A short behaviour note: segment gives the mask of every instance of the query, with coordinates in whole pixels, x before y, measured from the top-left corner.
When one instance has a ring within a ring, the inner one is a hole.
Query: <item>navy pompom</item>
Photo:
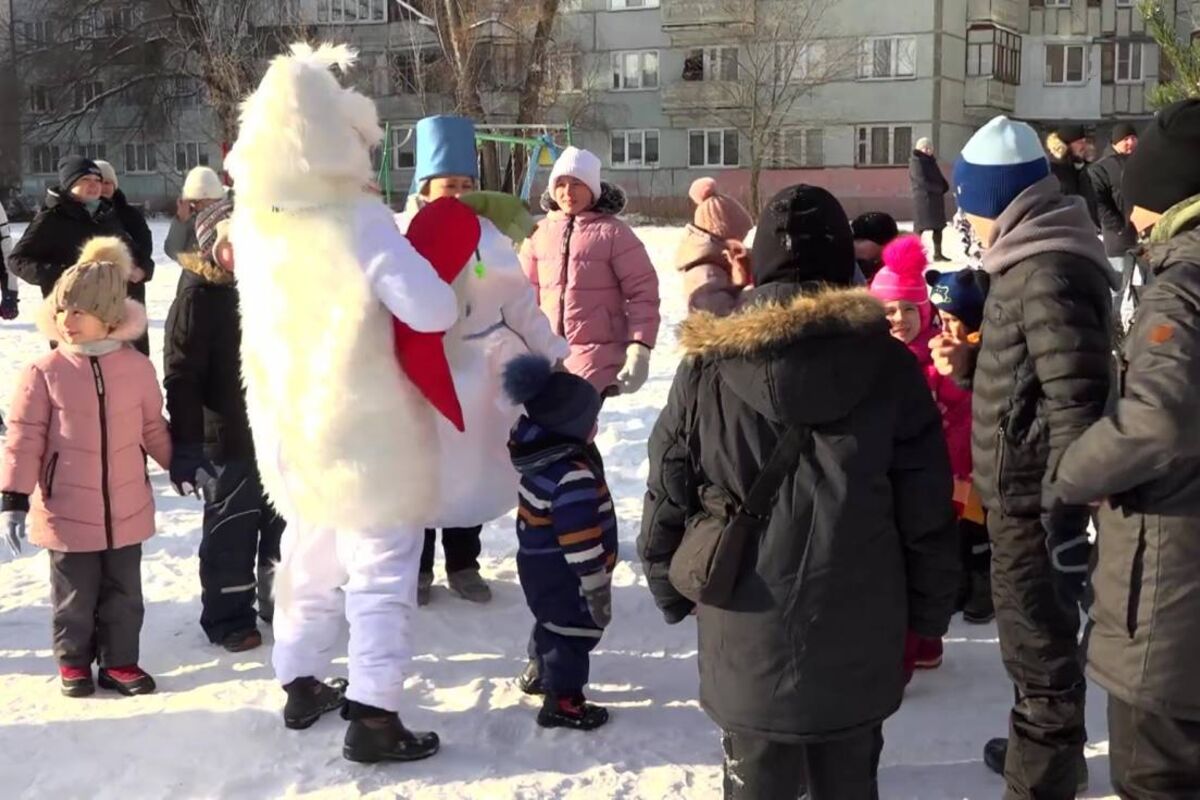
[[[553,364],[547,359],[541,356],[532,354],[524,354],[508,362],[504,367],[503,386],[504,391],[514,404],[523,405],[535,397],[545,388],[553,373]]]

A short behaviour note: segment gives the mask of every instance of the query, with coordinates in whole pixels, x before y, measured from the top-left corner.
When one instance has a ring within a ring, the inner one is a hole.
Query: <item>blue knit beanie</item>
[[[477,180],[479,176],[475,136],[475,126],[472,120],[464,117],[439,115],[421,119],[416,125],[416,167],[413,184],[414,190],[418,189],[422,183],[432,178],[451,175],[469,176]]]
[[[952,315],[962,321],[970,332],[977,332],[982,325],[983,311],[986,295],[976,270],[968,268],[957,271],[947,272],[932,270],[925,273],[925,280],[929,287],[929,297],[935,308]]]
[[[534,354],[525,354],[515,358],[504,367],[503,386],[506,395],[516,404],[523,405],[530,420],[548,431],[583,442],[588,440],[596,423],[602,404],[602,398],[587,380],[567,372],[555,370],[548,359]]]
[[[1019,194],[1050,174],[1049,165],[1036,132],[1027,124],[998,116],[979,129],[964,147],[954,165],[953,178],[957,204],[963,212],[987,219],[997,219]]]

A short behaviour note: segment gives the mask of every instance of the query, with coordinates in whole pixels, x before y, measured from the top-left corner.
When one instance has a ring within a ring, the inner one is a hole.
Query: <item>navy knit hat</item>
[[[59,186],[64,192],[69,191],[72,186],[85,176],[91,175],[102,179],[102,173],[97,164],[92,160],[80,155],[69,155],[62,158],[58,164],[58,170]]]
[[[547,431],[583,442],[588,440],[596,423],[602,402],[599,394],[587,380],[567,372],[555,371],[550,361],[542,356],[526,354],[511,360],[504,368],[503,384],[506,395],[516,404],[523,405],[530,420]]]
[[[953,272],[940,272],[932,269],[925,274],[925,279],[930,288],[929,297],[934,307],[958,318],[972,332],[978,331],[982,324],[984,304],[986,297],[975,270],[964,269]]]
[[[1050,174],[1049,165],[1036,132],[1028,125],[999,115],[977,131],[964,147],[954,165],[953,180],[958,206],[963,212],[986,219],[995,219],[1025,190]]]

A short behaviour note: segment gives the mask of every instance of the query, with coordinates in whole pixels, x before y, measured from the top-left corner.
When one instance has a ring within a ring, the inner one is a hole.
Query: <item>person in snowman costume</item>
[[[438,516],[443,501],[437,411],[459,417],[439,334],[456,325],[459,304],[448,279],[476,247],[479,230],[473,213],[453,200],[430,206],[428,218],[414,220],[407,239],[397,231],[390,211],[369,188],[372,146],[383,138],[374,102],[337,82],[331,69],[348,70],[357,54],[344,46],[299,44],[272,61],[256,91],[242,105],[239,136],[225,163],[238,191],[229,236],[237,257],[243,332],[241,354],[248,415],[265,490],[288,523],[276,575],[273,667],[288,696],[283,717],[288,728],[308,728],[324,713],[341,707],[349,723],[342,755],[357,762],[416,760],[438,752],[437,734],[411,732],[399,720],[424,523]],[[336,653],[343,617],[349,624],[348,681],[319,682]]]
[[[501,384],[504,365],[517,356],[531,352],[558,363],[570,354],[568,343],[554,333],[537,304],[537,298],[520,267],[515,247],[533,228],[532,218],[520,199],[504,193],[478,191],[478,161],[473,120],[456,116],[433,116],[420,120],[416,127],[416,169],[405,212],[396,216],[398,226],[405,232],[413,216],[430,203],[444,197],[457,197],[477,212],[481,231],[479,245],[453,285],[459,304],[459,321],[445,336],[446,351],[467,427],[463,433],[443,418],[437,428],[443,452],[443,484],[451,495],[443,498],[444,512],[426,529],[419,576],[418,603],[425,606],[431,598],[437,527],[441,527],[448,587],[462,598],[479,603],[490,601],[491,593],[479,570],[482,524],[514,508],[518,481],[507,448],[508,434],[522,410],[505,399]]]

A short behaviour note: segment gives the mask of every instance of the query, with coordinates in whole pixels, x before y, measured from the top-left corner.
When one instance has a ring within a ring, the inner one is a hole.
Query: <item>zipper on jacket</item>
[[[557,335],[566,337],[565,324],[565,309],[569,271],[570,244],[576,220],[575,216],[569,216],[565,231],[561,251],[560,289],[558,324]]]
[[[106,541],[108,550],[114,549],[114,541],[109,490],[108,461],[108,437],[106,413],[106,396],[105,385],[98,357],[91,355],[90,360],[98,398],[101,445],[100,449],[101,463],[101,492],[103,504]]]
[[[55,452],[51,457],[48,463],[44,478],[44,488],[43,495],[46,500],[50,499],[52,495],[52,488],[59,456],[59,452]]]

